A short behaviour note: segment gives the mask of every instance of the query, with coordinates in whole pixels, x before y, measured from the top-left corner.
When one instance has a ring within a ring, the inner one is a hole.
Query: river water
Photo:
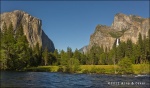
[[[135,88],[150,88],[150,75],[111,75],[93,74],[74,74],[60,73],[42,72],[20,72],[6,71],[2,71],[0,77],[1,87],[40,87],[45,88],[43,87],[56,88],[115,88],[119,87],[124,88],[124,87]]]

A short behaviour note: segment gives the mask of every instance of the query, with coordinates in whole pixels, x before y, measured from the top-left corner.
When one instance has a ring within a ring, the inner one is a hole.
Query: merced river
[[[96,74],[74,74],[60,73],[42,72],[24,72],[6,71],[1,71],[0,81],[1,85],[1,87],[31,87],[54,88],[115,88],[119,87],[123,88],[127,87],[132,88],[150,88],[150,75],[114,75]]]

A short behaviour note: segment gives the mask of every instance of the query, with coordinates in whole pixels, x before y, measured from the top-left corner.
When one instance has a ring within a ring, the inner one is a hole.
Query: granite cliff
[[[83,53],[83,54],[87,53],[88,47],[88,45],[85,46],[80,49],[79,48],[79,52]]]
[[[114,20],[111,26],[101,25],[97,25],[95,29],[95,31],[90,37],[90,42],[88,46],[88,50],[90,50],[91,47],[95,44],[100,45],[98,46],[103,46],[103,48],[107,47],[107,48],[111,49],[113,45],[116,40],[116,38],[119,38],[121,42],[122,41],[126,42],[128,40],[126,39],[131,39],[133,43],[137,43],[138,39],[139,32],[140,34],[141,32],[142,36],[148,36],[148,32],[150,23],[149,22],[150,18],[143,18],[139,16],[133,15],[127,15],[120,13],[119,13],[115,15]]]
[[[0,19],[0,26],[2,31],[4,29],[2,28],[4,24],[4,22],[5,22],[7,26],[7,28],[12,21],[14,32],[15,32],[17,28],[21,23],[23,26],[24,35],[25,35],[29,43],[29,46],[33,48],[38,42],[40,47],[41,45],[43,49],[46,47],[48,48],[48,50],[53,52],[55,49],[53,42],[48,37],[44,32],[42,29],[42,21],[39,19],[35,17],[34,17],[27,13],[23,11],[17,10],[16,10],[12,12],[6,12],[1,14]]]

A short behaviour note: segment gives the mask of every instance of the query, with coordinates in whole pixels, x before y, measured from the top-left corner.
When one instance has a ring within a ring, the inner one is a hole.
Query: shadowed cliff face
[[[101,25],[97,25],[97,26],[94,33],[90,36],[90,42],[88,48],[89,51],[91,47],[95,44],[100,45],[98,46],[103,46],[104,48],[106,47],[111,49],[113,45],[116,40],[116,38],[120,38],[120,41],[122,41],[126,42],[128,40],[126,39],[131,39],[133,43],[137,43],[138,39],[139,32],[140,34],[141,32],[142,36],[148,36],[149,24],[150,26],[149,21],[150,19],[148,18],[143,18],[139,16],[132,15],[128,15],[130,16],[123,14],[119,13],[115,15],[114,20],[112,24],[113,25],[109,27],[107,26]]]
[[[55,48],[53,43],[47,36],[44,32],[41,27],[42,25],[42,21],[39,19],[30,15],[27,13],[23,11],[17,10],[16,10],[12,12],[6,12],[1,14],[0,25],[2,31],[4,29],[2,28],[4,24],[4,22],[6,23],[7,27],[9,26],[11,22],[12,22],[14,29],[15,32],[17,28],[21,23],[23,26],[24,35],[26,36],[26,37],[29,43],[29,46],[33,48],[38,42],[40,47],[41,45],[43,49],[44,48],[47,47],[49,51],[54,51]]]
[[[46,48],[47,47],[49,51],[54,51],[55,49],[54,45],[51,39],[50,40],[46,34],[45,34],[43,30],[42,31],[42,44],[43,48]]]

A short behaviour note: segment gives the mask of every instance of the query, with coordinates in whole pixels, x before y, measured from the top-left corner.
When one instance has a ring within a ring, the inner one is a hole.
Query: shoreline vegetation
[[[72,73],[87,74],[118,74],[116,75],[123,74],[130,74],[128,75],[133,74],[137,74],[135,75],[143,74],[150,75],[150,68],[149,70],[150,65],[148,64],[133,64],[132,67],[132,72],[130,73],[120,73],[118,69],[120,68],[116,65],[115,66],[113,65],[80,65],[79,69],[78,69],[75,71],[70,72],[64,69],[68,69],[64,66],[46,66],[30,67],[26,68],[22,71],[37,72],[59,72],[68,73]],[[114,67],[115,67],[117,72],[115,73]]]

